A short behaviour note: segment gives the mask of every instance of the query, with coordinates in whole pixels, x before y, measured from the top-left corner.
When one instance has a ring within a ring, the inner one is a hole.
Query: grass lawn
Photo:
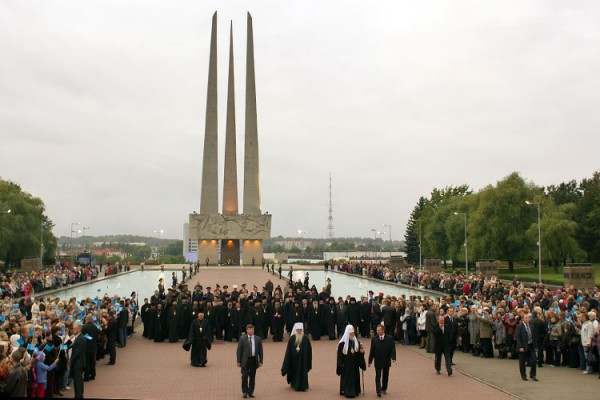
[[[538,281],[538,267],[519,267],[515,266],[514,273],[508,272],[508,268],[499,268],[499,274],[501,279],[512,280],[516,274],[523,281]],[[559,273],[555,273],[554,268],[542,265],[542,282],[549,284],[562,285],[564,282],[563,268],[562,266],[558,268]],[[595,277],[596,285],[600,285],[600,264],[591,264],[595,269]]]

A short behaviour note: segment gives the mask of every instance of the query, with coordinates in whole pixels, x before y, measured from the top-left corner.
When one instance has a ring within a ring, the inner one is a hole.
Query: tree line
[[[534,264],[538,261],[538,205],[540,210],[540,224],[542,259],[544,263],[558,270],[558,266],[573,262],[600,262],[600,171],[596,171],[593,176],[579,181],[573,180],[556,185],[542,187],[527,181],[515,172],[492,185],[475,192],[466,184],[439,189],[435,187],[428,197],[420,197],[411,213],[405,235],[407,258],[409,263],[419,264],[419,245],[421,249],[421,258],[434,257],[444,260],[453,260],[453,265],[465,265],[465,218],[466,213],[467,245],[469,264],[479,259],[493,259],[506,261],[512,273],[516,262]]]

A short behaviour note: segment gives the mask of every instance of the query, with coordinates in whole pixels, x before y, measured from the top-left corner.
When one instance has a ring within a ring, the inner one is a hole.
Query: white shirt
[[[255,345],[254,336],[252,335],[253,336],[249,336],[249,338],[251,345],[251,357],[255,357]]]

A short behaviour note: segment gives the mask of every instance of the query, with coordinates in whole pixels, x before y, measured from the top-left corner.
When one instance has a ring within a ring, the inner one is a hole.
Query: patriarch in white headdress
[[[343,354],[347,354],[349,347],[355,351],[355,352],[359,352],[359,343],[357,337],[356,339],[355,331],[353,326],[349,324],[346,326],[345,331],[339,343],[339,344],[344,343]],[[352,342],[352,346],[350,347],[350,342]]]

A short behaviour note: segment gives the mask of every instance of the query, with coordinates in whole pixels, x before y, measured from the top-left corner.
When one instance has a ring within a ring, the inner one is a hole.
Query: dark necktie
[[[529,325],[530,324],[525,324],[525,326],[528,336],[528,344],[531,344],[532,342],[532,336],[531,331]]]

